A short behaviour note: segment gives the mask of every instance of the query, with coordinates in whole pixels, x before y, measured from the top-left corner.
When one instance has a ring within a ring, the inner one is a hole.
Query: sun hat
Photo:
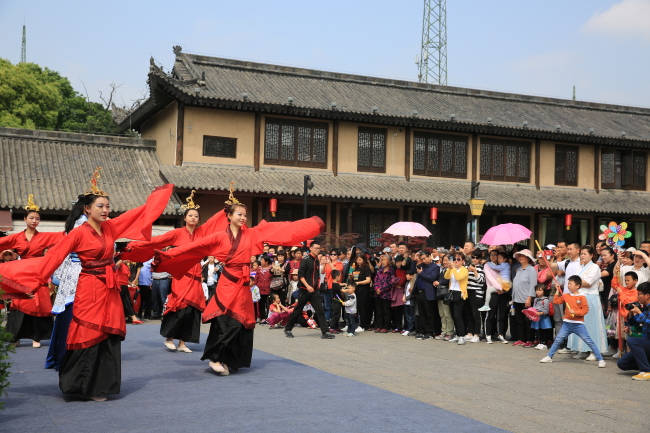
[[[529,249],[524,249],[514,254],[514,258],[517,258],[519,254],[525,256],[530,259],[531,262],[534,262],[535,260],[532,253]]]
[[[291,273],[293,275],[297,275],[298,273],[298,269],[294,269]]]

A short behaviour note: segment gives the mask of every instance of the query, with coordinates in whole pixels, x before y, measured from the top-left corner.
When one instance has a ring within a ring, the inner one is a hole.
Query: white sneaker
[[[552,363],[553,361],[551,357],[547,356],[545,357],[539,361],[541,362],[539,363]]]
[[[410,332],[407,330],[403,332],[400,334],[403,336],[409,336]]]
[[[492,309],[488,306],[484,305],[483,307],[478,308],[478,311],[484,312],[482,311],[489,311]]]
[[[557,353],[562,354],[570,354],[571,352],[571,350],[567,348],[565,348],[558,350]]]
[[[342,332],[346,332],[348,329],[348,327],[346,326],[340,329]]]
[[[168,349],[176,351],[175,350],[177,349],[173,342],[174,341],[170,342],[166,340],[165,339],[164,344]]]
[[[468,341],[472,343],[476,343],[480,342],[480,337],[477,335],[474,336]]]
[[[587,357],[587,353],[585,352],[580,352],[573,356],[573,359],[586,359]]]
[[[499,335],[498,338],[500,342],[504,344],[508,344],[508,341],[501,335]]]
[[[451,340],[450,338],[449,342],[458,342],[460,339],[460,337],[456,335],[457,336],[454,336]]]
[[[596,361],[597,359],[594,354],[593,351],[586,359],[586,361]]]
[[[486,343],[488,344],[492,344],[492,337],[490,336],[486,336]]]
[[[598,363],[598,367],[600,368],[604,368],[606,367],[606,363],[603,359],[603,361],[599,361]]]
[[[613,355],[612,358],[617,359],[621,358],[620,357],[620,352],[618,351],[617,350],[616,354]]]
[[[465,339],[464,337],[460,337],[457,344],[460,345],[465,345],[466,343]]]
[[[364,329],[359,326],[359,328],[358,326],[355,330],[355,332],[364,332]]]
[[[548,349],[546,345],[540,343],[539,345],[535,347],[536,349],[541,350],[546,350]]]

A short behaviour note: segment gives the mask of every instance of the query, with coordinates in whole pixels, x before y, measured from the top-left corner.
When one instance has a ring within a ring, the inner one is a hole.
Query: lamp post
[[[473,235],[472,237],[475,244],[478,243],[478,219],[482,212],[485,203],[485,199],[477,198],[478,194],[478,189],[481,182],[472,181],[471,192],[471,197],[469,201],[470,208],[471,214],[474,217],[473,222],[473,226],[471,231]]]
[[[314,187],[314,183],[312,182],[311,177],[310,175],[304,175],[304,209],[303,216],[306,220],[307,216],[308,202],[308,190],[312,189]]]

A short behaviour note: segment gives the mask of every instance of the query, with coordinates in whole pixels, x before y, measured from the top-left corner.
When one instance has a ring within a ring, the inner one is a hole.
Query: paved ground
[[[570,355],[555,355],[553,364],[540,364],[539,360],[547,354],[531,348],[526,349],[498,343],[490,345],[483,342],[463,346],[438,340],[421,341],[395,334],[362,333],[353,338],[339,336],[334,340],[321,340],[319,331],[300,328],[294,328],[295,339],[287,339],[281,331],[258,326],[255,332],[255,349],[344,377],[391,391],[509,431],[518,432],[560,431],[565,432],[650,432],[650,382],[631,381],[632,374],[618,370],[613,359],[607,357],[608,367],[599,369],[596,362],[574,360]],[[411,419],[420,415],[414,413]]]
[[[216,376],[205,362],[198,361],[204,345],[187,345],[196,352],[189,354],[167,351],[163,346],[158,323],[151,326],[128,326],[127,340],[122,344],[122,392],[103,403],[82,400],[75,396],[63,396],[58,388],[58,375],[52,370],[43,370],[46,348],[34,349],[23,340],[24,345],[10,358],[14,363],[5,411],[0,411],[0,432],[119,432],[155,432],[216,431],[257,433],[318,432],[488,432],[498,432],[502,430],[449,411],[391,392],[385,389],[356,381],[268,353],[255,350],[252,367],[226,377]],[[260,331],[263,341],[273,344],[274,335],[266,329]],[[315,340],[306,336],[293,341],[295,347]],[[343,344],[338,341],[322,343]]]

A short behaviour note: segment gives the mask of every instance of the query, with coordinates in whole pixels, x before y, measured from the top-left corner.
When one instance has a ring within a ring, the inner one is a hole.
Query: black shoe
[[[422,339],[425,340],[429,340],[433,339],[433,336],[432,336],[428,334],[426,335],[424,335]]]
[[[416,334],[416,338],[417,340],[421,340],[425,337],[421,334]]]
[[[329,332],[326,332],[321,335],[322,340],[323,339],[334,339],[335,337],[335,335]]]
[[[285,328],[284,332],[285,336],[289,338],[294,338],[294,336],[290,330],[286,330]]]

